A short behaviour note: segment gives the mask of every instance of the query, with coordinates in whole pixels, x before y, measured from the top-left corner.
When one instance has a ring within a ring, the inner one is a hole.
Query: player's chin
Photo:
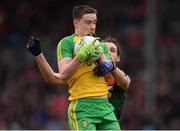
[[[93,36],[93,33],[88,33],[85,35],[92,36]]]
[[[94,31],[90,31],[88,34],[92,36],[96,33]]]
[[[111,58],[111,62],[116,63],[116,60],[112,59]]]

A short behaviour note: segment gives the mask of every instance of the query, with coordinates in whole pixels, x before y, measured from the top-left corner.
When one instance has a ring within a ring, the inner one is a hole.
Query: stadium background
[[[72,18],[72,7],[81,4],[86,4],[98,9],[97,35],[103,38],[109,34],[117,37],[121,44],[122,49],[121,68],[131,77],[132,81],[127,97],[123,113],[123,118],[121,124],[122,129],[180,129],[180,61],[179,57],[180,51],[179,37],[180,33],[180,0],[122,0],[86,0],[82,1],[58,0],[2,0],[0,2],[0,129],[68,129],[66,114],[68,103],[67,99],[68,95],[66,86],[59,86],[49,85],[45,83],[41,76],[34,59],[26,50],[26,42],[31,35],[35,35],[41,39],[43,51],[48,61],[55,71],[57,71],[56,54],[56,46],[60,39],[65,36],[73,33]]]

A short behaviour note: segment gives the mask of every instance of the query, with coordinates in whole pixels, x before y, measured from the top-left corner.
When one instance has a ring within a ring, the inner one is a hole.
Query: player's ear
[[[117,62],[120,62],[120,56],[117,56]]]
[[[78,20],[77,19],[73,19],[73,24],[75,28],[77,28],[78,22]]]

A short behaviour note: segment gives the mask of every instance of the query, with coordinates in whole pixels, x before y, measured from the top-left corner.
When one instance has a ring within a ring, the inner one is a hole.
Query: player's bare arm
[[[50,65],[48,63],[46,59],[41,51],[40,40],[38,38],[32,37],[31,37],[27,45],[28,50],[35,56],[35,59],[38,65],[40,71],[43,77],[46,81],[47,83],[54,84],[65,84],[69,77],[71,77],[76,70],[79,66],[81,63],[78,59],[77,57],[71,58],[64,58],[58,61],[58,67],[59,71],[58,73],[54,72]]]
[[[53,84],[64,84],[65,82],[63,76],[59,73],[55,73],[48,63],[43,54],[41,51],[40,40],[38,38],[32,37],[31,37],[28,42],[27,44],[27,48],[31,54],[35,56],[35,59],[37,63],[41,73],[43,77],[46,81],[47,82]]]
[[[101,46],[101,44],[99,41],[96,46],[92,43],[93,44],[82,44],[77,54],[78,55],[73,58],[69,57],[65,57],[61,59],[58,61],[58,65],[59,73],[55,73],[48,63],[43,54],[41,51],[40,41],[38,38],[32,37],[31,37],[27,45],[27,49],[31,52],[30,53],[34,55],[39,68],[42,75],[46,81],[47,82],[53,84],[64,84],[74,73],[78,68],[82,62],[86,62],[88,60],[92,60],[90,59],[89,59],[89,55],[94,57],[91,58],[94,60],[96,59],[94,58],[98,59],[102,51],[101,52],[101,48],[97,48]],[[93,39],[95,39],[94,37]]]
[[[46,81],[47,83],[54,84],[65,84],[65,81],[63,80],[63,76],[59,73],[54,72],[53,70],[48,63],[43,54],[42,52],[41,54],[35,57],[37,64],[41,73],[43,77]]]
[[[113,77],[119,86],[124,89],[127,90],[129,86],[131,80],[129,76],[124,73],[125,72],[120,69],[116,67],[111,73],[113,76]]]
[[[108,48],[110,53],[110,57],[111,61],[101,61],[99,65],[95,68],[95,75],[100,76],[104,76],[107,81],[112,80],[110,79],[115,79],[116,83],[122,88],[126,90],[129,86],[131,80],[130,80],[129,76],[125,74],[122,70],[117,67],[116,68],[116,63],[120,61],[120,52],[117,40],[113,38],[109,37],[108,39],[108,36],[106,40],[105,38],[105,42]],[[107,76],[111,76],[112,77],[107,77]]]
[[[104,76],[107,82],[108,81],[114,79],[115,79],[116,83],[122,88],[126,90],[128,89],[129,85],[131,80],[128,75],[125,74],[122,70],[117,67],[116,67],[115,63],[109,62],[103,62],[99,64],[95,69],[95,75],[100,76]]]
[[[74,59],[70,58],[66,57],[67,58],[64,58],[58,61],[58,68],[60,73],[58,74],[61,76],[62,76],[63,81],[67,81],[74,73],[78,68],[79,67],[81,63],[77,58],[77,57],[72,58]]]

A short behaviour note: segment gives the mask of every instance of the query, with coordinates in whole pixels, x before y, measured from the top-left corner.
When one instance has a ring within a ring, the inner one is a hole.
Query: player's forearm
[[[60,74],[59,73],[55,73],[50,66],[46,60],[43,54],[41,52],[41,54],[35,57],[37,63],[40,71],[43,77],[46,81],[47,83],[56,84],[63,84],[65,83],[62,78]]]
[[[112,71],[112,74],[118,85],[122,87],[123,89],[127,90],[129,86],[130,82],[130,78],[128,77],[127,76],[123,71],[118,68],[116,68],[116,69]]]
[[[72,58],[74,59],[67,61],[69,62],[63,63],[59,63],[60,66],[61,64],[59,71],[60,69],[60,75],[64,77],[62,78],[66,81],[72,76],[79,67],[81,63],[77,58],[77,57]]]

